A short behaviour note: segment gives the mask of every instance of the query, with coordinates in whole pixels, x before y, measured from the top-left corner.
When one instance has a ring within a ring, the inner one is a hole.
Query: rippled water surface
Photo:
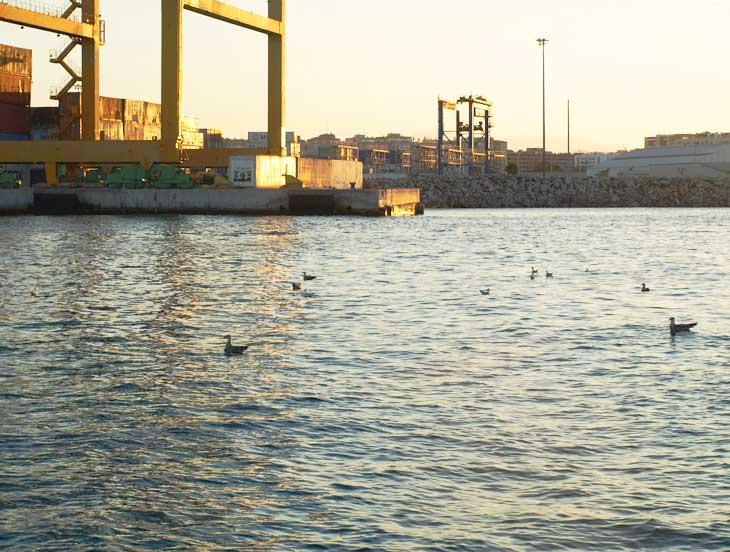
[[[434,211],[413,219],[318,218],[134,217],[0,218],[0,549],[13,551],[252,550],[391,551],[730,550],[730,210],[545,210],[541,211]],[[667,317],[701,322],[693,334],[669,338]],[[319,275],[306,296],[291,292],[290,282],[305,270]],[[224,334],[252,347],[244,357],[229,358],[223,355]],[[531,265],[555,272],[554,280],[528,278]],[[638,292],[644,280],[653,291]]]

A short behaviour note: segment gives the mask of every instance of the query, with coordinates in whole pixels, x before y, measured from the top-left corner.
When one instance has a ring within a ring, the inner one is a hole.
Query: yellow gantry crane
[[[285,22],[286,0],[269,0],[268,16],[252,13],[216,0],[161,0],[162,20],[161,141],[99,141],[99,48],[103,43],[104,25],[99,16],[99,0],[69,0],[69,7],[56,14],[41,13],[23,5],[23,1],[12,4],[0,0],[0,21],[47,31],[67,36],[82,46],[82,62],[81,75],[72,74],[72,80],[82,82],[82,141],[0,142],[0,163],[45,163],[48,184],[57,184],[57,163],[104,164],[139,163],[148,166],[154,163],[182,163],[196,167],[226,167],[230,155],[261,154],[261,150],[243,149],[181,150],[181,133],[183,14],[186,10],[243,28],[267,34],[268,40],[268,155],[285,156]],[[81,9],[81,20],[72,18]]]

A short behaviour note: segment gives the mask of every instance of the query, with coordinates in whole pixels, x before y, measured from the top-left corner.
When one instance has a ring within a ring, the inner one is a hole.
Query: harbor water
[[[511,551],[730,550],[730,214],[727,210],[617,209],[613,210],[443,210],[412,218],[222,217],[0,217],[0,551]],[[692,333],[670,337],[668,317],[700,323]],[[225,335],[252,348],[241,357],[224,356]],[[290,285],[306,271],[318,277],[299,294]]]

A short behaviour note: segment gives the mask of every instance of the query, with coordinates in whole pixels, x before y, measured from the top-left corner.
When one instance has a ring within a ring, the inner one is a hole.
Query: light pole
[[[549,41],[543,37],[536,40],[542,49],[542,129],[543,135],[542,158],[542,167],[543,179],[546,175],[546,136],[545,123],[546,119],[545,112],[545,44]]]

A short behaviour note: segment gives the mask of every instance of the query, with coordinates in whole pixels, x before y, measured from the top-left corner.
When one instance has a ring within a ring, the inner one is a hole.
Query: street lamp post
[[[536,40],[542,49],[542,131],[543,135],[542,158],[542,167],[543,179],[546,175],[546,133],[545,96],[545,44],[549,41],[543,37]]]

